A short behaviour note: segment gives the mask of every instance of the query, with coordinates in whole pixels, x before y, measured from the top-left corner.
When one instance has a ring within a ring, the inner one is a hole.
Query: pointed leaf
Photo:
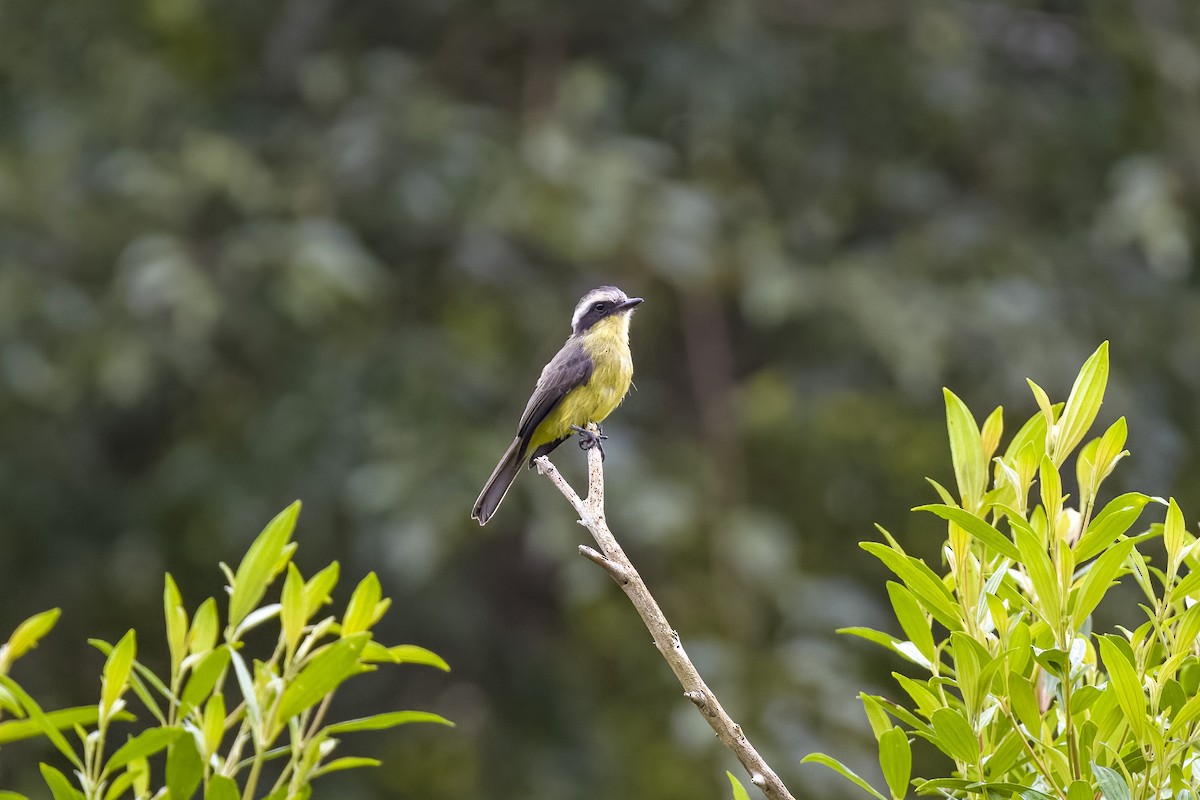
[[[973,765],[978,764],[980,753],[979,741],[967,721],[958,711],[948,708],[941,708],[933,712],[931,719],[936,736],[934,743],[945,753],[958,761]]]
[[[1058,427],[1057,439],[1054,451],[1056,466],[1064,461],[1066,457],[1082,440],[1091,426],[1100,408],[1106,387],[1109,371],[1108,342],[1104,341],[1086,361],[1078,375],[1066,402]]]
[[[204,796],[204,800],[240,800],[241,794],[237,783],[231,778],[221,775],[216,775],[210,779],[207,790]]]
[[[1091,765],[1099,788],[1103,796],[1103,800],[1131,800],[1131,792],[1123,776],[1116,770],[1096,764]]]
[[[172,744],[183,732],[176,728],[151,728],[127,740],[110,758],[105,766],[105,773],[111,773],[119,769],[135,759],[145,758],[158,752]]]
[[[332,735],[358,731],[388,729],[399,725],[413,723],[435,723],[453,727],[454,723],[436,714],[422,711],[397,711],[373,715],[368,717],[331,724],[324,729],[327,734]]]
[[[70,782],[62,772],[47,764],[41,762],[40,768],[43,778],[52,792],[53,800],[84,800],[84,794],[73,787]]]
[[[1145,506],[1152,500],[1149,496],[1135,492],[1119,495],[1107,504],[1088,526],[1087,530],[1075,546],[1075,560],[1078,565],[1095,556],[1105,549],[1136,522]]]
[[[251,545],[236,572],[229,603],[228,627],[234,631],[242,621],[256,606],[263,596],[268,585],[286,564],[281,562],[295,525],[301,504],[297,500],[273,518]]]
[[[12,663],[35,647],[40,640],[53,629],[61,614],[61,609],[54,608],[34,615],[25,620],[17,627],[9,638],[6,650],[0,648],[0,663]]]
[[[974,418],[964,402],[948,389],[944,389],[948,432],[953,463],[963,507],[976,508],[986,487],[987,472],[980,431]]]
[[[749,796],[746,790],[731,772],[727,771],[725,772],[731,784],[733,795],[733,800],[750,800]]]
[[[358,658],[370,637],[369,633],[363,632],[334,642],[312,659],[286,688],[280,700],[276,717],[279,724],[284,724],[288,720],[319,701],[332,692],[345,680],[363,670]]]
[[[1018,560],[1021,556],[1014,543],[996,528],[977,516],[961,508],[932,504],[915,507],[912,511],[927,511],[958,525],[993,551],[1013,560]]]
[[[128,688],[131,671],[136,652],[136,638],[135,631],[130,629],[114,647],[107,660],[103,672],[100,712],[101,718],[107,718],[111,713],[116,703]]]
[[[880,764],[885,778],[894,800],[902,800],[905,796],[911,773],[912,760],[910,743],[904,731],[898,727],[893,727],[878,739]]]
[[[1109,677],[1110,686],[1115,693],[1119,704],[1135,737],[1140,743],[1145,735],[1146,717],[1146,700],[1141,684],[1133,665],[1111,635],[1098,638],[1100,654]]]
[[[166,784],[172,800],[188,800],[195,791],[202,778],[203,764],[201,757],[196,748],[196,740],[191,736],[180,736],[169,746],[166,764]]]
[[[801,763],[816,763],[826,766],[845,778],[877,800],[888,800],[884,796],[874,789],[863,779],[836,759],[822,753],[812,753],[802,759]]]

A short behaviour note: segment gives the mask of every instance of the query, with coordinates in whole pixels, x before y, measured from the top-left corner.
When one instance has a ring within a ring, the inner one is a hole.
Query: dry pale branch
[[[582,544],[578,549],[582,555],[605,569],[630,599],[652,636],[656,646],[684,689],[684,696],[693,703],[725,746],[733,752],[748,772],[751,781],[771,800],[794,800],[793,795],[750,743],[740,727],[729,716],[704,681],[684,650],[678,634],[671,626],[657,603],[608,527],[604,509],[604,481],[601,455],[597,447],[588,451],[589,484],[587,497],[582,500],[547,457],[539,457],[535,462],[539,473],[547,476],[572,505],[598,545],[599,550]]]

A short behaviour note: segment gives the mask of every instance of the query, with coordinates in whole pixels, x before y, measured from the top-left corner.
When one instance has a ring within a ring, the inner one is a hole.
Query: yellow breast
[[[627,313],[602,319],[582,335],[581,343],[593,362],[593,370],[588,383],[570,391],[538,427],[531,441],[530,451],[543,443],[570,435],[572,425],[583,427],[589,423],[601,423],[620,405],[631,385],[633,373],[632,359],[628,343],[629,319]]]

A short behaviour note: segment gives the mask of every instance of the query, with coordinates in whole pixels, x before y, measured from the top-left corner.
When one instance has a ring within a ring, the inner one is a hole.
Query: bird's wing
[[[593,371],[594,363],[579,341],[572,336],[549,363],[544,367],[520,421],[517,436],[528,442],[537,427],[560,402],[570,390],[589,381]]]

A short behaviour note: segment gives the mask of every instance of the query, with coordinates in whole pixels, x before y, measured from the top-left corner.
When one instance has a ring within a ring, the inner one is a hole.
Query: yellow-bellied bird
[[[599,424],[621,403],[631,384],[633,368],[628,339],[630,319],[633,308],[642,302],[642,298],[628,296],[615,286],[602,286],[585,294],[575,307],[572,319],[572,332],[561,349],[543,369],[519,423],[516,436],[488,480],[475,504],[472,515],[481,525],[486,524],[497,509],[526,459],[532,468],[534,459],[550,452],[575,432],[580,433],[580,447],[600,446],[601,437],[584,429],[588,423]]]

